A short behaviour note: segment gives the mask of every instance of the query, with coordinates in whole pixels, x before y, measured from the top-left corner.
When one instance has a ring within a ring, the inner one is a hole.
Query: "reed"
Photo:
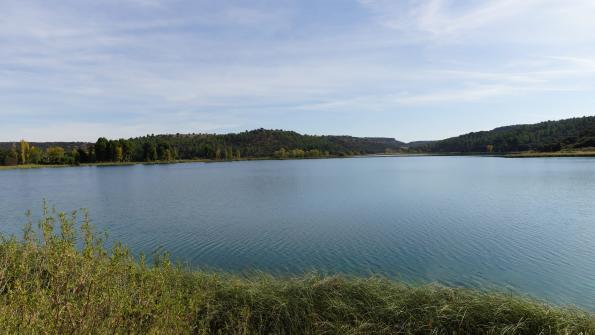
[[[119,242],[106,249],[105,236],[93,232],[86,213],[59,213],[46,207],[37,225],[27,223],[22,237],[0,237],[0,333],[7,334],[229,334],[595,334],[595,319],[593,314],[573,308],[561,308],[515,295],[432,285],[414,286],[380,277],[360,278],[341,276],[326,277],[314,274],[282,278],[261,273],[244,276],[225,273],[198,271],[171,262],[165,253],[158,255],[149,263],[144,256],[136,258]]]

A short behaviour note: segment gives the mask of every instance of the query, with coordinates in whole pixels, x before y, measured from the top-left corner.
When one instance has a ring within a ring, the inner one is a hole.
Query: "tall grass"
[[[279,278],[264,274],[241,277],[230,274],[195,271],[173,264],[166,255],[160,255],[149,265],[144,257],[136,261],[124,246],[117,243],[107,251],[102,236],[93,233],[86,215],[57,213],[46,209],[37,227],[27,224],[22,238],[2,237],[0,241],[0,333],[5,334],[244,334],[595,334],[595,320],[592,314],[574,309],[562,309],[512,295],[450,288],[435,285],[412,286],[382,278],[350,278],[341,276],[325,277],[313,274],[290,278]]]

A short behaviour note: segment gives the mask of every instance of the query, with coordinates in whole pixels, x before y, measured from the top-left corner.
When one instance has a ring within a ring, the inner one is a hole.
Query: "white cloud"
[[[97,2],[64,2],[52,6],[32,0],[0,3],[0,36],[0,115],[11,122],[0,124],[0,136],[14,136],[23,133],[45,137],[107,134],[116,137],[153,132],[239,128],[260,117],[264,119],[275,113],[276,118],[312,111],[404,114],[409,107],[467,106],[488,99],[556,94],[563,91],[586,92],[595,90],[595,21],[590,19],[595,6],[593,1],[578,0],[571,3],[552,0],[423,1],[359,0],[367,10],[347,18],[338,29],[320,17],[314,27],[305,28],[311,13],[298,13],[292,1],[264,2],[248,5],[238,2],[132,0]],[[29,122],[36,117],[44,126]],[[63,123],[68,132],[57,132]],[[329,9],[335,19],[342,15]]]
[[[443,0],[412,1],[368,0],[359,0],[363,5],[374,12],[382,24],[401,31],[409,35],[426,34],[437,43],[494,42],[522,42],[530,44],[541,43],[550,44],[593,40],[592,32],[595,28],[595,22],[592,18],[592,14],[595,9],[595,1],[589,0],[566,1],[562,0],[507,0],[465,1]]]
[[[449,35],[466,32],[473,29],[477,29],[486,26],[500,23],[508,19],[514,18],[525,12],[534,8],[540,1],[530,0],[519,1],[515,0],[498,0],[486,1],[477,6],[459,13],[453,13],[448,11],[445,0],[432,0],[425,6],[421,10],[417,19],[419,29],[430,32],[438,36]]]

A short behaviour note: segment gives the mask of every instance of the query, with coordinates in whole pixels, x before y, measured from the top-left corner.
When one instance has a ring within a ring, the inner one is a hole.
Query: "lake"
[[[259,270],[280,274],[297,274],[310,271],[359,275],[380,274],[411,282],[438,282],[455,286],[491,288],[528,294],[559,304],[575,304],[595,311],[595,158],[550,158],[512,159],[489,157],[383,157],[312,160],[260,161],[95,167],[0,171],[0,230],[6,234],[20,234],[27,208],[39,213],[44,197],[60,210],[89,209],[92,221],[97,230],[109,232],[110,240],[121,240],[134,251],[149,254],[160,248],[170,251],[173,258],[197,267],[241,272]]]

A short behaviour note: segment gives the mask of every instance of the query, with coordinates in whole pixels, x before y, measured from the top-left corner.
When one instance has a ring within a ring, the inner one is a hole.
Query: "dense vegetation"
[[[595,320],[592,314],[574,309],[559,308],[511,295],[442,287],[437,285],[411,286],[381,278],[349,278],[340,276],[326,277],[311,275],[289,278],[279,278],[261,274],[240,277],[235,275],[191,270],[171,263],[165,255],[157,255],[152,265],[148,265],[143,256],[136,261],[124,246],[117,243],[108,251],[104,246],[104,240],[93,234],[86,216],[81,219],[74,214],[59,214],[46,209],[36,229],[30,222],[26,227],[23,239],[0,237],[0,332],[4,334],[100,334],[109,333],[146,334],[475,334],[595,334]]]
[[[436,152],[465,153],[506,153],[527,151],[548,152],[556,152],[562,150],[574,150],[595,147],[595,117],[582,117],[556,121],[549,121],[536,124],[507,126],[488,131],[475,132],[431,143],[425,146],[425,150]]]
[[[230,160],[244,158],[295,158],[318,157],[404,152],[451,153],[473,153],[554,152],[591,149],[595,147],[595,117],[584,117],[555,121],[550,121],[529,125],[517,125],[498,128],[490,131],[475,132],[439,141],[420,141],[407,144],[388,138],[362,138],[346,136],[320,136],[302,135],[291,131],[259,129],[240,133],[224,134],[195,134],[151,135],[129,139],[109,140],[102,137],[95,143],[64,142],[60,143],[0,143],[0,165],[35,164],[71,164],[113,162],[147,162],[202,159],[215,160]]]
[[[0,148],[0,163],[5,165],[28,164],[73,164],[103,162],[145,162],[202,159],[225,160],[238,159],[242,157],[255,158],[271,157],[286,158],[337,156],[377,153],[399,150],[403,143],[387,138],[359,138],[347,136],[317,136],[303,135],[290,131],[260,129],[241,133],[220,135],[210,134],[194,134],[152,135],[129,139],[111,140],[101,137],[93,144],[67,144],[66,149],[59,145],[48,145],[44,148],[22,141],[18,144],[4,145],[4,149]]]

